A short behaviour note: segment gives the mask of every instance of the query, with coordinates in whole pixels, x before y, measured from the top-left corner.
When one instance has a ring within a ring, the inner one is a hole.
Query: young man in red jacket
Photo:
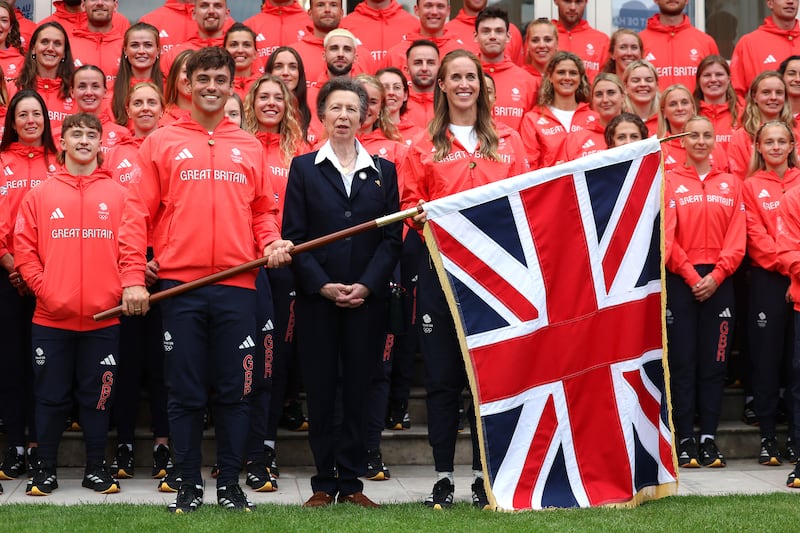
[[[558,49],[576,54],[583,62],[589,81],[592,82],[597,74],[601,71],[608,59],[609,39],[607,34],[591,27],[588,22],[584,19],[584,15],[588,0],[554,0],[558,10],[558,19],[553,21],[558,31]]]
[[[231,90],[235,67],[230,53],[217,47],[206,47],[195,53],[185,65],[192,93],[191,116],[153,133],[141,145],[138,161],[141,170],[138,182],[131,184],[120,231],[121,274],[124,312],[130,315],[143,315],[149,308],[149,295],[145,285],[145,255],[149,229],[162,288],[167,288],[256,259],[258,255],[270,256],[272,265],[287,264],[290,260],[287,250],[291,243],[280,239],[275,193],[265,170],[267,160],[259,141],[224,118],[224,105]],[[175,458],[175,481],[180,482],[176,501],[168,509],[179,514],[194,511],[202,504],[201,448],[203,416],[210,388],[216,391],[215,403],[217,446],[217,497],[219,504],[229,509],[249,510],[253,507],[237,484],[249,423],[248,395],[252,386],[256,331],[255,272],[250,271],[162,302],[169,418]]]
[[[59,161],[64,167],[25,196],[19,209],[15,230],[16,268],[37,299],[32,328],[35,411],[38,444],[38,459],[25,493],[34,496],[48,495],[58,487],[56,472],[57,453],[65,419],[70,413],[73,396],[77,399],[86,448],[86,468],[82,486],[103,494],[119,493],[119,484],[105,466],[105,452],[112,396],[119,354],[119,320],[96,322],[91,316],[116,304],[120,298],[118,235],[126,189],[112,179],[109,171],[100,167],[102,126],[96,116],[80,113],[67,117],[63,125]]]
[[[194,0],[166,0],[164,5],[142,16],[138,21],[148,23],[159,29],[159,38],[163,54],[175,46],[181,44],[197,34],[197,25],[193,18]],[[228,17],[223,25],[223,32],[227,31],[234,22],[232,18]]]
[[[694,91],[697,66],[707,55],[719,55],[717,44],[709,35],[693,27],[688,17],[683,12],[689,0],[654,0],[659,7],[659,13],[648,19],[647,28],[639,34],[643,42],[645,59],[656,66],[660,91],[671,85],[680,83],[688,87],[690,91]]]
[[[194,0],[194,5],[192,16],[195,23],[195,33],[186,40],[171,49],[161,57],[160,65],[164,76],[168,76],[171,66],[178,54],[184,50],[197,50],[203,47],[212,46],[224,47],[225,28],[230,18],[230,11],[227,5],[227,0]]]

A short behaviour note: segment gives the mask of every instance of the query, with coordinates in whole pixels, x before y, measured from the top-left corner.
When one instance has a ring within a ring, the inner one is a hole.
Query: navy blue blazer
[[[284,207],[282,237],[298,244],[399,211],[399,197],[395,164],[380,158],[382,177],[372,168],[357,171],[353,179],[350,196],[346,194],[340,173],[328,159],[315,166],[316,151],[293,159],[290,167]],[[293,257],[292,266],[298,290],[307,295],[316,294],[326,283],[361,283],[370,289],[371,295],[382,297],[388,296],[388,283],[400,256],[402,241],[402,223],[396,223],[335,242]]]

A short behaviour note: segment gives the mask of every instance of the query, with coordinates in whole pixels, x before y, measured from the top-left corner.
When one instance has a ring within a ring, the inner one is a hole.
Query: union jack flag
[[[663,355],[660,237],[661,174],[659,142],[654,138],[588,156],[570,163],[536,171],[427,203],[426,239],[452,309],[478,412],[479,431],[491,502],[501,509],[595,506],[636,502],[676,493],[677,481],[668,414]]]

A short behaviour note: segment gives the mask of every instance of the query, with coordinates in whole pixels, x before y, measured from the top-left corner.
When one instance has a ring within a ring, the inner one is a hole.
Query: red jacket
[[[18,22],[19,22],[21,38],[23,46],[26,50],[30,41],[31,37],[37,26],[35,22],[25,16],[25,14],[17,7],[15,7],[15,14]]]
[[[269,0],[265,0],[262,11],[246,20],[245,24],[255,31],[257,35],[256,42],[259,57],[264,60],[279,46],[288,46],[298,41],[305,35],[308,26],[312,26],[312,21],[306,10],[298,3],[294,2],[285,6],[277,7],[272,5]]]
[[[518,134],[508,129],[498,129],[500,140],[498,151],[501,157],[501,161],[492,161],[467,152],[459,142],[448,131],[448,136],[452,144],[450,152],[442,161],[434,161],[433,144],[427,131],[421,132],[414,140],[409,150],[402,173],[403,188],[401,198],[401,209],[415,207],[420,199],[428,201],[527,172],[529,168],[524,155],[524,148]]]
[[[380,129],[376,129],[366,134],[357,136],[358,139],[370,155],[376,155],[395,164],[398,174],[401,172],[408,151],[408,147],[405,143],[392,140],[387,138]]]
[[[104,33],[93,32],[86,29],[77,28],[69,37],[75,68],[85,65],[93,65],[99,67],[106,76],[107,87],[110,94],[113,89],[113,84],[116,78],[119,67],[124,38],[124,34],[114,32]]]
[[[327,82],[327,65],[323,56],[324,52],[323,38],[315,36],[311,27],[307,27],[307,32],[299,41],[290,45],[301,55],[308,85],[316,82],[320,77],[324,76]],[[372,74],[376,71],[372,57],[368,50],[362,46],[357,46],[356,53],[356,59],[351,72],[352,76],[362,73]]]
[[[413,138],[421,131],[427,127],[427,123],[423,125],[415,122],[410,117],[408,111],[400,117],[400,122],[396,124],[399,132],[403,138],[403,142],[408,146],[410,146]]]
[[[39,25],[48,22],[57,22],[62,25],[70,38],[75,29],[81,28],[87,29],[88,21],[86,13],[82,11],[74,13],[67,11],[63,1],[58,0],[53,2],[53,6],[55,10],[53,14],[40,21]],[[126,17],[119,12],[115,12],[112,18],[113,31],[123,36],[130,26],[130,23]]]
[[[44,158],[44,147],[29,147],[16,142],[11,144],[5,152],[0,152],[0,164],[3,170],[3,181],[0,181],[0,242],[0,258],[7,253],[14,255],[13,230],[18,210],[24,196],[31,190],[50,178],[57,168],[55,154],[50,154],[47,162]]]
[[[647,28],[639,33],[644,45],[643,53],[646,60],[650,62],[656,67],[658,74],[659,89],[663,90],[670,85],[679,83],[685,85],[692,92],[695,86],[695,77],[698,65],[706,56],[720,53],[714,39],[707,34],[693,27],[688,16],[684,14],[682,22],[675,26],[665,26],[660,22],[659,14],[655,14],[647,21]]]
[[[665,189],[665,232],[666,268],[682,277],[691,287],[702,279],[695,269],[695,265],[708,264],[715,265],[710,275],[719,285],[735,271],[744,256],[746,243],[746,222],[741,183],[735,176],[712,169],[704,181],[700,180],[695,168],[682,166],[667,173]]]
[[[138,164],[141,169],[140,179],[130,185],[120,235],[122,287],[144,286],[145,253],[148,226],[152,225],[154,254],[159,260],[161,278],[185,282],[261,257],[264,246],[279,238],[276,198],[265,169],[267,165],[262,143],[227,120],[223,120],[211,134],[193,119],[184,119],[154,132],[145,139],[139,151]],[[224,280],[221,284],[249,288],[254,288],[255,271]],[[151,223],[157,217],[158,223]]]
[[[596,114],[592,111],[587,103],[579,103],[574,113],[569,133],[563,126],[547,106],[538,106],[524,115],[520,131],[530,165],[532,169],[537,169],[551,166],[556,163],[562,145],[568,134],[586,128],[589,123],[597,120]]]
[[[406,115],[410,121],[418,125],[423,129],[427,129],[428,125],[433,117],[433,92],[424,93],[415,91],[413,87],[409,87],[409,97],[407,103],[407,110]]]
[[[586,20],[582,20],[571,30],[567,30],[562,23],[557,20],[552,20],[558,31],[558,50],[572,52],[582,59],[589,81],[593,81],[597,74],[601,71],[608,59],[609,39],[607,34],[591,27]]]
[[[14,47],[9,47],[3,50],[0,50],[0,66],[5,77],[7,85],[11,85],[13,80],[17,78],[21,72],[21,68],[24,61],[24,57],[20,53],[18,49]]]
[[[276,216],[279,226],[281,224],[285,201],[285,195],[288,178],[289,165],[284,160],[280,148],[280,134],[276,133],[258,132],[255,135],[262,145],[266,154],[267,170],[277,203],[278,212]],[[297,156],[308,152],[309,147],[306,144],[293,155]]]
[[[519,131],[523,115],[534,108],[538,97],[539,81],[509,60],[505,60],[501,63],[493,64],[483,63],[484,72],[491,75],[495,83],[495,95],[496,99],[492,114],[496,121],[505,123],[513,129]]]
[[[118,143],[123,140],[132,136],[131,132],[126,128],[115,123],[109,112],[105,111],[98,116],[101,122],[103,130],[101,144],[101,151],[106,154]],[[53,137],[58,147],[61,138],[62,126],[60,125],[52,129]]]
[[[62,167],[53,177],[34,189],[24,198],[20,207],[15,230],[16,266],[37,298],[33,324],[75,331],[90,331],[114,325],[118,320],[97,322],[92,319],[92,315],[117,305],[121,296],[121,289],[118,265],[119,254],[118,241],[126,189],[113,180],[107,170],[99,168],[90,176],[73,176]]]
[[[747,228],[747,252],[753,264],[770,271],[777,271],[784,275],[790,274],[778,260],[778,253],[776,244],[777,230],[776,226],[778,210],[785,194],[790,190],[800,185],[800,169],[789,168],[782,179],[773,172],[758,171],[743,182],[743,198],[746,210]]]
[[[133,179],[135,172],[137,162],[138,152],[145,137],[136,137],[129,135],[113,146],[105,156],[103,166],[109,170],[114,179],[126,187]]]
[[[164,113],[159,121],[159,127],[171,125],[179,120],[191,117],[191,111],[183,109],[176,106],[171,105],[166,107]]]
[[[568,133],[557,157],[557,163],[571,161],[607,149],[604,134],[605,129],[598,119],[587,124],[586,128]]]
[[[800,187],[794,187],[784,195],[777,212],[776,229],[777,233],[776,244],[778,259],[780,266],[778,270],[782,272],[788,272],[791,282],[790,291],[795,311],[800,311]]]
[[[686,150],[681,144],[681,139],[673,139],[673,140],[662,142],[661,146],[665,171],[669,171],[686,164]],[[714,148],[709,156],[709,160],[714,168],[722,172],[729,172],[728,162],[726,153],[722,148],[715,144]]]
[[[700,101],[699,110],[699,115],[704,116],[710,119],[713,125],[715,134],[715,144],[720,147],[727,153],[732,139],[734,128],[732,125],[732,116],[727,103],[719,104],[709,104],[704,101]],[[740,115],[741,110],[739,110],[739,119]]]
[[[61,89],[61,80],[37,77],[35,89],[45,101],[52,129],[60,128],[63,121],[67,116],[76,113],[78,110],[77,105],[70,96],[62,98],[60,93]]]
[[[358,38],[365,49],[369,51],[375,64],[382,64],[389,49],[402,39],[405,34],[414,32],[419,26],[419,20],[408,12],[395,0],[391,0],[390,4],[384,9],[378,10],[368,6],[366,2],[358,3],[352,12],[343,18],[340,22],[339,27],[350,31]]]
[[[423,36],[417,31],[404,35],[401,41],[389,49],[383,64],[377,65],[378,69],[387,66],[393,66],[405,71],[406,63],[407,62],[406,53],[408,49],[415,40],[423,39],[431,41],[435,43],[439,50],[439,57],[442,58],[449,52],[458,49],[464,48],[469,49],[469,43],[464,42],[461,38],[453,34],[446,29],[441,36]]]
[[[462,40],[465,44],[464,48],[478,55],[479,53],[479,44],[474,40],[476,16],[468,16],[462,8],[453,19],[448,21],[445,25],[445,29]],[[522,36],[518,28],[513,23],[509,25],[510,40],[507,45],[505,51],[505,57],[514,63],[520,65],[524,58],[522,52],[523,44]]]
[[[177,0],[166,0],[164,5],[142,16],[139,20],[150,24],[159,29],[159,35],[162,53],[165,53],[175,46],[179,45],[197,34],[197,23],[192,17],[193,3],[182,3]],[[223,27],[224,33],[233,25],[234,21],[231,17],[227,17]]]
[[[797,21],[791,30],[782,30],[777,27],[771,17],[767,17],[761,26],[752,32],[740,37],[734,49],[730,62],[731,74],[731,82],[738,96],[744,99],[752,81],[762,72],[766,70],[777,70],[780,63],[788,56],[800,54],[800,25]]]
[[[168,76],[169,71],[177,56],[184,50],[191,50],[195,51],[205,47],[216,46],[223,47],[224,40],[224,36],[206,39],[196,34],[186,41],[175,46],[161,56],[160,67],[165,78]]]

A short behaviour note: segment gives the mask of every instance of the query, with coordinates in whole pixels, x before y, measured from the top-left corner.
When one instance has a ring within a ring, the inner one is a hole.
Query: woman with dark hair
[[[0,479],[15,479],[26,474],[26,462],[31,468],[35,460],[36,432],[33,416],[33,383],[30,348],[31,344],[30,327],[35,302],[25,280],[17,271],[13,232],[19,207],[26,193],[44,182],[56,171],[56,151],[43,98],[33,90],[22,90],[12,98],[5,120],[5,132],[0,143],[0,161],[8,177],[14,178],[14,186],[5,186],[6,193],[0,196],[0,262],[7,275],[0,277],[0,332],[4,345],[0,358],[7,381],[0,389],[0,416],[4,421],[8,448],[0,468]],[[26,459],[25,445],[31,446]],[[26,426],[29,432],[26,439],[25,430]]]
[[[793,117],[797,123],[800,112],[800,55],[792,55],[782,61],[777,71],[782,75],[787,88],[787,96],[792,112]]]
[[[301,127],[304,137],[311,146],[319,140],[319,132],[309,132],[309,126],[311,119],[311,112],[307,99],[307,87],[302,58],[295,49],[288,46],[280,46],[269,56],[264,72],[279,77],[296,97]]]
[[[739,102],[730,80],[730,68],[727,61],[723,57],[716,55],[711,55],[704,58],[697,67],[695,90],[693,94],[699,115],[708,117],[713,124],[716,137],[715,146],[722,148],[726,154],[732,137],[733,130],[738,128],[740,115]]]
[[[780,465],[784,460],[790,463],[797,463],[797,452],[793,438],[794,433],[793,406],[788,402],[789,419],[786,445],[782,454],[777,444],[776,421],[779,408],[781,387],[786,386],[786,379],[791,373],[794,336],[791,299],[787,299],[790,282],[790,273],[779,260],[777,250],[777,213],[785,195],[800,185],[800,174],[793,130],[783,121],[771,121],[763,124],[756,133],[754,150],[748,177],[743,183],[743,194],[747,220],[747,254],[750,259],[747,320],[749,351],[752,363],[752,390],[755,410],[761,435],[761,449],[758,460],[761,465]]]
[[[378,507],[363,492],[362,476],[367,458],[365,444],[367,384],[380,363],[383,351],[388,311],[389,281],[400,254],[402,231],[401,224],[393,224],[380,231],[365,233],[350,239],[337,241],[296,257],[291,262],[297,288],[295,302],[296,338],[307,397],[310,428],[309,439],[316,467],[311,483],[314,492],[304,507],[324,507],[337,501],[365,507]],[[338,77],[327,82],[319,91],[317,114],[329,138],[318,151],[295,157],[289,171],[283,220],[283,236],[297,244],[395,212],[398,208],[399,198],[395,168],[392,163],[383,159],[374,160],[355,137],[366,116],[367,96],[362,86],[353,79]],[[336,390],[341,389],[341,425],[335,428]]]
[[[57,22],[46,22],[37,27],[32,36],[30,47],[27,52],[20,74],[16,81],[17,89],[33,89],[43,97],[51,123],[54,128],[61,125],[65,117],[77,111],[70,97],[70,85],[74,69],[73,59],[67,34],[63,27]]]
[[[184,50],[177,55],[171,67],[165,82],[165,105],[164,114],[161,121],[161,126],[172,124],[181,118],[189,116],[191,108],[191,91],[189,85],[189,81],[186,75],[186,64],[188,60],[194,52],[191,50]]]
[[[638,115],[627,112],[622,112],[611,120],[606,127],[604,133],[604,139],[608,148],[611,148],[642,140],[648,137],[648,129],[644,122]]]
[[[536,169],[551,166],[556,163],[561,146],[569,133],[583,129],[590,123],[597,120],[596,115],[588,105],[591,89],[582,61],[578,56],[569,52],[559,51],[548,64],[540,89],[538,105],[524,115],[521,127],[521,134],[531,168]]]
[[[672,415],[678,452],[678,466],[688,468],[727,466],[715,442],[715,436],[721,412],[727,363],[731,348],[736,312],[732,275],[744,257],[746,240],[746,224],[741,182],[732,175],[714,168],[710,159],[714,143],[713,125],[707,117],[693,117],[683,126],[687,136],[682,137],[686,152],[686,163],[667,173],[666,177],[664,214],[668,357],[672,405]],[[694,430],[696,414],[699,419],[699,439]]]
[[[753,152],[755,134],[763,123],[775,120],[784,121],[794,131],[796,127],[790,104],[787,98],[787,89],[785,81],[779,72],[769,70],[761,73],[753,81],[746,95],[746,102],[741,121],[741,127],[733,132],[728,151],[729,171],[743,181],[747,175]]]
[[[24,50],[21,39],[19,22],[17,18],[15,10],[10,3],[5,0],[0,0],[0,66],[7,82],[16,79],[20,72],[24,61]]]
[[[243,100],[248,93],[251,86],[262,74],[263,69],[260,69],[257,61],[256,34],[251,28],[237,21],[225,33],[223,46],[234,58],[236,67],[233,84],[235,93]]]
[[[130,130],[116,123],[105,105],[105,97],[107,92],[106,77],[101,69],[93,65],[83,65],[74,72],[72,79],[72,86],[70,94],[78,112],[88,113],[97,116],[103,126],[103,135],[101,143],[101,152],[107,154],[109,150],[122,140],[130,136]],[[57,139],[60,135],[60,126],[53,130]]]
[[[642,59],[643,47],[643,43],[638,33],[633,30],[626,28],[621,28],[612,33],[609,44],[609,58],[602,71],[607,73],[614,74],[619,78],[622,79],[624,71],[631,62]]]
[[[385,93],[386,106],[391,120],[397,128],[404,142],[410,146],[411,139],[423,129],[424,125],[417,124],[410,120],[406,113],[408,105],[409,92],[407,79],[401,70],[395,67],[387,67],[377,71],[376,76],[383,86]]]
[[[451,194],[520,174],[528,170],[524,147],[517,133],[509,129],[499,132],[495,129],[486,89],[486,82],[480,62],[471,52],[456,49],[444,57],[438,71],[434,99],[434,117],[427,130],[416,137],[412,143],[404,168],[403,207],[408,208]],[[425,364],[429,438],[438,479],[425,502],[426,506],[439,509],[453,505],[453,482],[454,458],[462,394],[468,384],[452,316],[428,252],[424,251],[420,256],[417,291],[417,325],[436,323],[436,328],[425,333],[419,332],[420,351]],[[484,486],[482,465],[478,451],[477,432],[472,431],[473,504],[481,509],[489,505]],[[421,231],[427,218],[424,212],[413,218],[412,226]],[[469,409],[472,429],[476,427],[473,409]]]
[[[153,82],[162,93],[164,89],[164,78],[160,68],[160,41],[158,28],[146,23],[140,22],[131,26],[125,33],[117,76],[114,84],[111,105],[112,113],[117,124],[128,127],[129,121],[126,111],[126,103],[129,90],[139,82]]]

